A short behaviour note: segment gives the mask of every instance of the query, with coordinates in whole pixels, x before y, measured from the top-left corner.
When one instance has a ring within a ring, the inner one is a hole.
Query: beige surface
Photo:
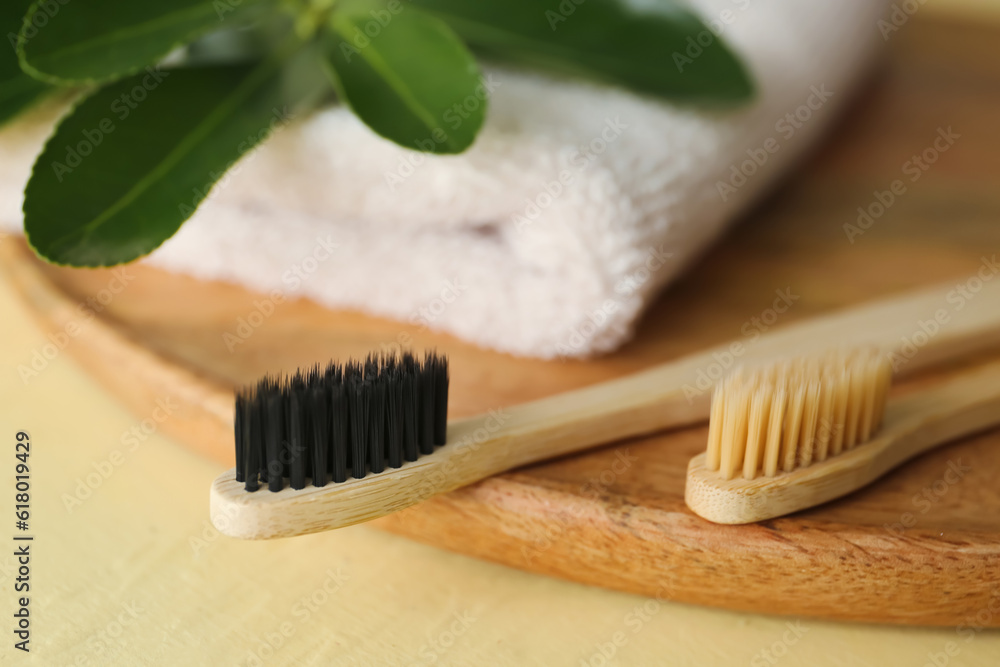
[[[803,621],[711,610],[614,593],[528,574],[441,551],[364,527],[277,542],[249,543],[220,538],[209,526],[205,491],[221,467],[202,460],[157,433],[130,441],[129,431],[143,426],[79,370],[65,354],[59,354],[25,385],[16,370],[47,344],[7,285],[0,283],[0,360],[0,419],[8,442],[0,514],[12,521],[13,437],[18,429],[30,431],[33,447],[32,663],[46,665],[257,664],[250,653],[270,644],[279,645],[265,664],[490,664],[601,665],[600,646],[615,654],[606,664],[755,665],[922,665],[949,648],[960,650],[950,665],[995,665],[1000,658],[1000,634],[942,629],[901,628]],[[13,608],[13,548],[0,555],[0,586],[4,616]],[[65,502],[97,467],[109,472],[79,505],[68,510]],[[0,653],[4,662],[25,657],[13,649],[8,629]],[[263,598],[270,600],[267,613],[248,603]],[[310,609],[302,603],[312,595],[322,602]],[[0,538],[11,545],[9,523]],[[324,597],[323,586],[340,589]]]

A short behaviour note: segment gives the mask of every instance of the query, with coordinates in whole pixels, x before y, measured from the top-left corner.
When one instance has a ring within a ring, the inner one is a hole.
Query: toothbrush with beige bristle
[[[888,358],[877,350],[862,349],[848,352],[832,352],[817,358],[785,360],[755,370],[739,369],[718,385],[712,399],[707,450],[689,463],[684,500],[695,513],[718,524],[744,524],[778,517],[838,498],[866,486],[908,460],[932,448],[1000,423],[1000,362],[984,366],[898,398],[888,398],[892,372]]]

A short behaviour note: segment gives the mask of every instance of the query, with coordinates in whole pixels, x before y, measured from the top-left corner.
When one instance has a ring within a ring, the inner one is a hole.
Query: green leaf
[[[331,41],[328,58],[335,88],[363,122],[380,135],[404,146],[434,153],[449,154],[462,152],[472,144],[484,120],[487,101],[479,70],[473,57],[445,23],[414,8],[399,3],[355,2],[335,9],[330,23]]]
[[[202,34],[246,21],[270,4],[270,0],[70,0],[37,0],[31,7],[20,33],[17,48],[23,69],[37,78],[52,82],[92,83],[112,80],[138,71],[157,62],[173,50]]]
[[[253,66],[232,66],[158,71],[129,78],[103,88],[84,100],[62,121],[37,160],[25,193],[24,213],[26,237],[37,253],[49,262],[75,266],[108,266],[128,262],[151,252],[177,231],[230,166],[288,118],[288,99],[283,87],[279,61],[269,61]]]
[[[485,55],[515,63],[597,78],[642,92],[675,99],[739,101],[752,96],[753,87],[746,69],[721,38],[715,36],[698,17],[674,0],[663,0],[641,12],[626,5],[623,0],[430,0],[412,0],[412,4],[441,18],[471,45]]]
[[[11,48],[0,47],[0,125],[13,118],[51,90],[49,86],[27,75],[21,70],[15,49],[18,32],[29,3],[15,0],[5,0],[0,7],[0,32]]]
[[[46,94],[52,91],[51,87],[28,76],[18,70],[18,74],[11,78],[7,78],[0,74],[0,125],[12,119],[31,106]]]

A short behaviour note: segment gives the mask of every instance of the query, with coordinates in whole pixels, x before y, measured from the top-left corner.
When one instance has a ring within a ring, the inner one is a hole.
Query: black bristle
[[[281,393],[274,393],[267,397],[265,421],[266,421],[266,442],[267,462],[266,466],[269,491],[280,491],[283,487],[283,479],[284,465],[282,459],[285,439],[284,404]]]
[[[266,395],[270,390],[269,382],[265,381],[258,390],[254,400],[255,426],[254,435],[251,447],[253,466],[248,468],[250,474],[262,484],[267,483],[267,476],[266,431]]]
[[[312,481],[314,486],[322,487],[327,484],[330,463],[331,439],[331,433],[330,424],[331,412],[324,387],[317,383],[308,388],[308,400],[305,404],[305,418],[310,424],[308,438],[304,439],[307,449],[312,453]],[[318,380],[318,376],[311,376],[309,381]]]
[[[234,410],[234,423],[235,445],[236,462],[235,469],[235,480],[241,483],[245,482],[245,476],[244,461],[246,449],[245,437],[247,434],[247,426],[244,420],[245,414],[246,394],[241,391],[236,394]]]
[[[417,415],[417,401],[415,397],[415,379],[412,373],[405,371],[401,383],[402,390],[403,430],[403,441],[404,457],[406,461],[415,461],[419,457]]]
[[[418,374],[417,393],[419,402],[418,417],[419,436],[418,441],[421,454],[429,454],[433,452],[434,446],[434,431],[435,421],[434,406],[435,400],[433,375],[429,367],[432,359],[428,356],[420,367]]]
[[[403,463],[403,420],[402,383],[399,378],[399,371],[394,365],[387,371],[390,373],[387,385],[386,418],[386,439],[387,465],[391,468],[400,468]],[[391,361],[395,362],[395,358],[391,357]]]
[[[301,403],[305,392],[301,392],[298,384],[293,384],[292,389],[288,394],[288,430],[289,483],[292,488],[298,490],[306,487],[306,464],[307,460],[305,420]]]
[[[369,429],[368,425],[371,384],[372,383],[357,376],[352,376],[352,385],[349,389],[350,404],[349,409],[349,424],[351,445],[349,462],[352,477],[359,479],[363,478],[367,472],[367,445],[366,441]]]
[[[297,450],[302,458],[303,476],[311,479],[315,478],[314,463],[314,454],[312,446],[313,438],[313,421],[310,417],[311,412],[310,395],[310,388],[308,382],[308,376],[298,372],[295,378],[296,383],[291,393],[297,396],[300,421],[298,430],[299,434],[299,445],[291,450],[294,454]],[[288,442],[292,442],[291,436]]]
[[[332,481],[336,483],[347,481],[349,429],[350,424],[349,411],[349,402],[343,385],[339,384],[331,389],[330,400],[331,416],[332,472]]]
[[[294,489],[344,482],[350,477],[359,478],[383,472],[387,468],[398,468],[445,443],[447,425],[448,359],[432,352],[420,360],[408,352],[401,355],[370,354],[362,361],[314,366],[291,377],[265,376],[260,381],[237,392],[234,407],[234,436],[236,451],[236,478],[247,491],[256,491],[264,484],[272,491],[279,491],[287,485]]]
[[[386,378],[376,372],[375,377],[372,383],[370,392],[368,445],[368,463],[372,473],[382,473],[385,468],[386,452],[385,448],[386,416]]]
[[[247,395],[244,416],[248,428],[244,429],[243,439],[245,448],[244,459],[244,471],[245,489],[250,492],[255,491],[259,488],[258,476],[259,470],[260,451],[259,447],[262,430],[262,413],[257,407],[257,391],[253,388]]]
[[[433,376],[434,396],[434,446],[444,445],[446,441],[447,421],[447,411],[449,380],[447,360],[435,354],[433,358],[432,372]]]
[[[259,470],[259,480],[262,485],[268,484],[268,453],[267,442],[269,437],[268,432],[268,398],[274,391],[269,382],[262,387],[257,400],[257,406],[260,411],[260,423],[261,429],[258,435],[257,442]]]
[[[374,380],[379,373],[380,369],[378,359],[375,355],[369,354],[366,359],[364,365],[364,376],[370,380]]]

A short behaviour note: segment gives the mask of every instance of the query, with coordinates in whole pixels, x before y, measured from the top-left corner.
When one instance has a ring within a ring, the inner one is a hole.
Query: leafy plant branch
[[[12,48],[0,56],[0,125],[27,111],[39,100],[59,89],[77,89],[79,99],[56,128],[36,162],[24,196],[24,228],[29,243],[42,258],[57,264],[94,267],[126,263],[150,253],[176,232],[233,164],[267,137],[277,117],[295,116],[333,99],[344,103],[377,134],[406,148],[441,154],[457,154],[471,147],[484,122],[487,108],[481,73],[473,52],[497,61],[602,80],[646,94],[687,102],[738,103],[752,96],[752,86],[742,62],[693,13],[673,0],[662,0],[658,8],[637,12],[619,0],[156,0],[39,0],[31,5],[11,0],[0,9],[0,28]],[[707,33],[711,42],[679,68],[672,58]],[[450,110],[478,96],[482,103],[466,104],[459,123]]]

